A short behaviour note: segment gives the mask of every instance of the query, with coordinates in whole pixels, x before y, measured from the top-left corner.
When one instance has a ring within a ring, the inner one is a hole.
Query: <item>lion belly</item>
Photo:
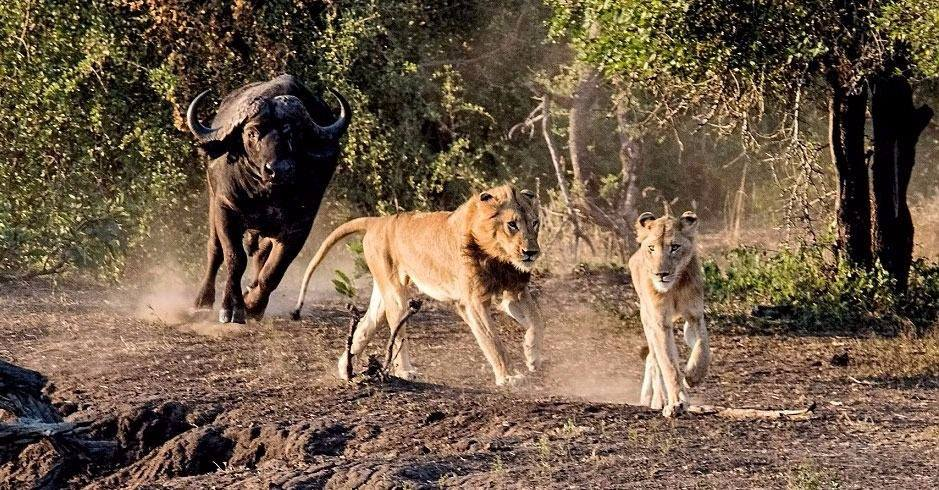
[[[443,285],[431,280],[429,281],[422,281],[421,278],[411,276],[410,280],[420,292],[438,301],[453,301],[459,299],[457,294],[453,291],[451,291]]]

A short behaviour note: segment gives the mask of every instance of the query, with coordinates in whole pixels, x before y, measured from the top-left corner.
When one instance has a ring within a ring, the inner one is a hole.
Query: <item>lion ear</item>
[[[494,196],[488,192],[484,192],[479,195],[479,197],[480,201],[485,202],[486,202],[490,201],[494,199]]]
[[[637,219],[635,227],[636,229],[637,238],[640,242],[644,239],[649,230],[649,226],[656,218],[652,213],[648,212],[643,212]]]
[[[698,221],[698,217],[694,212],[690,211],[686,211],[681,216],[679,220],[681,227],[682,232],[689,236],[693,236],[697,233]]]

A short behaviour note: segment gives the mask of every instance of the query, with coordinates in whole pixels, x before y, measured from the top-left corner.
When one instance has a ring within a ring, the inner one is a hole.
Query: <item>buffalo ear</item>
[[[682,232],[688,236],[692,236],[696,235],[698,226],[698,217],[694,212],[690,211],[686,211],[681,216],[679,220],[681,227]]]
[[[652,213],[648,212],[643,212],[637,219],[635,226],[637,238],[638,241],[643,241],[649,231],[649,227],[656,218]]]
[[[534,192],[528,189],[524,189],[520,191],[521,194],[531,199],[535,199],[536,196]]]
[[[199,148],[211,161],[228,153],[228,146],[226,140],[220,141],[210,141],[199,144]]]

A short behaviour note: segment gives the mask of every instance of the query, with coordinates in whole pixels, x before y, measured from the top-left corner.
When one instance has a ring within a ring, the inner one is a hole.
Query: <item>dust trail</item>
[[[637,354],[638,348],[645,340],[633,330],[624,328],[620,322],[585,305],[561,307],[553,322],[549,317],[545,341],[546,351],[550,356],[545,374],[547,392],[564,397],[578,398],[593,402],[622,403],[637,404],[643,366]]]
[[[178,257],[180,250],[167,248],[157,263],[150,261],[134,279],[136,293],[131,297],[116,298],[120,303],[129,304],[135,317],[186,329],[195,333],[209,333],[213,336],[220,335],[214,317],[220,304],[225,275],[225,265],[220,268],[216,285],[216,299],[213,311],[196,313],[193,309],[194,299],[200,285],[200,277],[204,266],[200,251],[187,251],[190,258],[182,259]],[[318,218],[304,248],[288,269],[281,283],[271,296],[265,317],[287,317],[294,307],[304,269],[324,238],[344,216],[340,220],[323,212]],[[326,259],[311,280],[307,295],[309,304],[314,304],[323,300],[335,300],[339,298],[331,282],[337,268],[351,276],[354,268],[354,257],[343,247],[337,247]],[[242,279],[242,290],[254,276],[255,272],[249,258],[249,265]],[[359,281],[360,287],[368,281],[367,276]]]

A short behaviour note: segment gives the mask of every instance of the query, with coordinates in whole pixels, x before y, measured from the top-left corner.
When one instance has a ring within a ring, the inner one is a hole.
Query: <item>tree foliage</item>
[[[507,155],[495,117],[517,119],[520,76],[536,58],[519,46],[536,45],[523,37],[530,35],[542,40],[541,22],[529,2],[448,2],[432,7],[410,0],[345,2],[339,4],[305,1],[92,0],[78,3],[60,0],[14,0],[0,5],[0,136],[5,141],[0,156],[0,270],[8,275],[57,269],[63,264],[86,266],[113,278],[123,271],[129,253],[153,249],[161,239],[174,246],[202,250],[194,238],[202,234],[202,166],[183,122],[184,109],[195,94],[208,87],[216,99],[237,86],[286,72],[296,74],[316,91],[331,85],[345,93],[355,107],[354,123],[344,143],[342,166],[334,182],[335,195],[363,211],[388,211],[453,205],[471,189],[507,176],[503,164]],[[516,32],[522,42],[509,46],[484,37],[505,22],[521,22],[536,27]],[[477,76],[459,66],[474,57],[502,69],[497,75]],[[499,56],[472,52],[471,48],[495,50]],[[502,21],[493,20],[493,12],[503,13]]]

